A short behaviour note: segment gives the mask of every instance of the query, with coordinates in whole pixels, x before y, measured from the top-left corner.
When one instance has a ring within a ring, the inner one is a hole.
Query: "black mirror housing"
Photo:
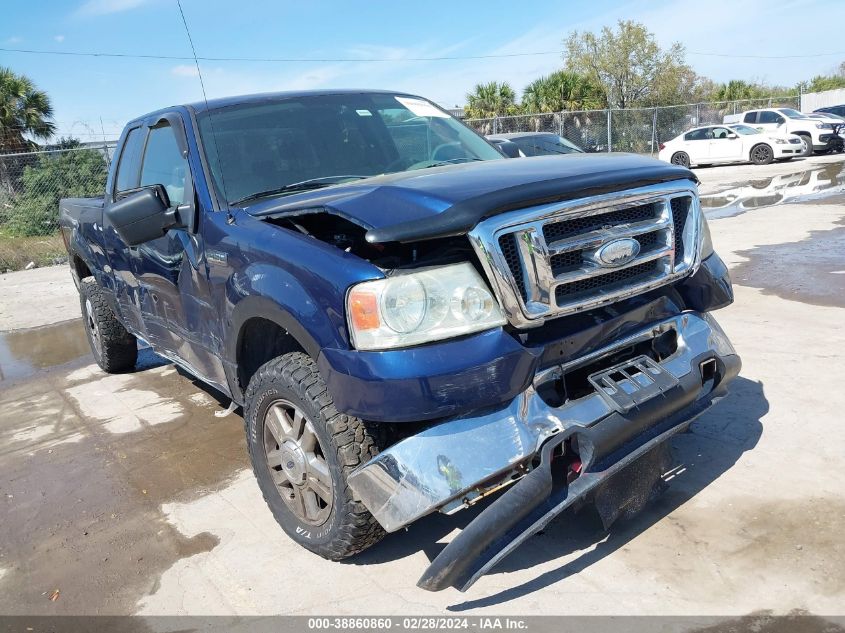
[[[160,185],[153,185],[132,193],[109,206],[105,213],[108,220],[124,242],[130,246],[136,246],[164,236],[168,229],[181,226],[176,209],[170,209],[170,204],[168,196],[164,187]]]
[[[509,158],[520,158],[520,153],[519,147],[516,143],[507,140],[503,140],[495,143],[495,147],[505,156]]]

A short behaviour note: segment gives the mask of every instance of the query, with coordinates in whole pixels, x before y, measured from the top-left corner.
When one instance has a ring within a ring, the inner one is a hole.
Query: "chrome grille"
[[[555,203],[495,216],[480,223],[469,235],[511,324],[520,327],[539,325],[547,318],[556,317],[605,304],[652,289],[690,272],[696,266],[699,207],[694,184],[681,181],[569,202]],[[609,264],[599,256],[603,246],[620,239],[636,240],[640,249],[619,265]]]

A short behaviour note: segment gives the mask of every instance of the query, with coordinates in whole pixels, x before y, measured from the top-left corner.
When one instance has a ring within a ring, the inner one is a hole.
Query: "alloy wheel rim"
[[[86,299],[85,307],[86,313],[86,324],[89,331],[95,352],[99,358],[102,356],[102,342],[99,328],[93,313],[93,308],[90,299]]]
[[[264,420],[264,446],[267,463],[273,482],[286,505],[301,521],[316,526],[324,524],[331,513],[333,502],[333,485],[325,454],[311,422],[300,408],[287,400],[277,400],[268,407]]]
[[[754,155],[757,160],[763,161],[767,159],[769,155],[769,150],[764,147],[757,147],[754,151]]]

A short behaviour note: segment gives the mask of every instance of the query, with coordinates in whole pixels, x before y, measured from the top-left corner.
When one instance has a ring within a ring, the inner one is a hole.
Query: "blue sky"
[[[845,54],[793,59],[749,59],[700,55],[799,55],[844,51],[845,2],[838,0],[715,0],[688,2],[658,0],[567,2],[544,0],[499,1],[351,2],[260,0],[182,0],[199,56],[215,57],[384,58],[395,61],[377,63],[353,62],[268,63],[264,62],[201,62],[208,96],[306,88],[358,87],[395,89],[422,94],[447,107],[464,103],[464,95],[477,81],[506,80],[519,90],[536,77],[561,67],[561,55],[449,61],[401,61],[410,57],[486,55],[561,50],[561,41],[570,30],[596,30],[621,18],[642,21],[665,46],[676,40],[687,46],[688,60],[698,72],[721,82],[734,78],[788,84],[834,70]],[[108,136],[116,136],[126,119],[161,106],[201,99],[200,85],[192,61],[47,56],[0,51],[0,63],[29,76],[52,97],[60,131],[84,138],[101,134],[100,118]],[[191,54],[175,0],[1,0],[0,47],[183,56]]]

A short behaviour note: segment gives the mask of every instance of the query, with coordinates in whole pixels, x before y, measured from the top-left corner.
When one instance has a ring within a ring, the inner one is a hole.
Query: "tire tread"
[[[340,560],[354,555],[372,546],[385,536],[384,529],[361,502],[357,500],[346,482],[348,475],[356,468],[376,456],[379,451],[379,425],[366,422],[355,417],[338,412],[313,359],[301,352],[293,352],[272,360],[260,367],[250,381],[245,394],[246,407],[244,416],[245,430],[249,439],[255,411],[248,411],[272,383],[282,380],[304,399],[310,399],[319,409],[323,422],[332,441],[332,447],[322,447],[326,450],[334,450],[343,473],[343,489],[336,492],[348,500],[348,504],[335,504],[335,508],[346,507],[346,515],[340,518],[338,531],[329,543],[314,546],[308,543],[301,544],[327,559]],[[253,442],[247,441],[254,468],[260,467],[262,456],[255,455]],[[262,486],[262,494],[269,507],[274,508],[266,492]]]

